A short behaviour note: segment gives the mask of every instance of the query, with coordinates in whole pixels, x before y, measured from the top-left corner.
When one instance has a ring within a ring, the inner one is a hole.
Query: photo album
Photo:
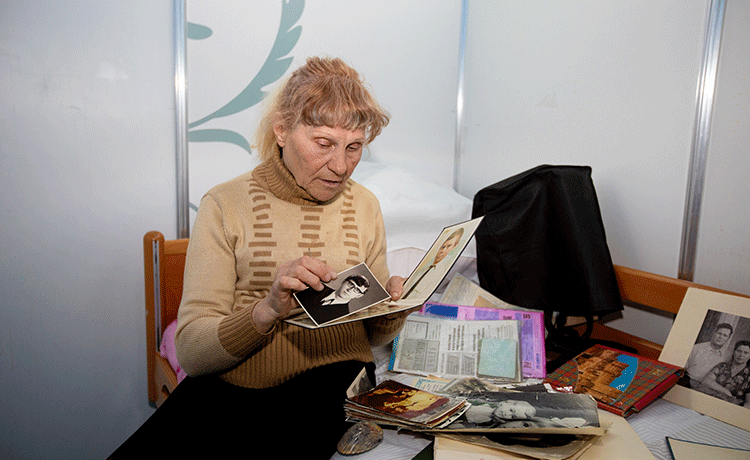
[[[439,286],[473,236],[483,217],[449,226],[443,229],[420,262],[404,283],[403,296],[398,301],[393,301],[380,283],[374,276],[367,265],[363,263],[339,273],[335,281],[325,284],[322,291],[317,291],[311,288],[295,293],[294,297],[301,307],[301,311],[288,317],[284,321],[291,324],[311,329],[365,319],[398,312],[418,307],[426,302]]]

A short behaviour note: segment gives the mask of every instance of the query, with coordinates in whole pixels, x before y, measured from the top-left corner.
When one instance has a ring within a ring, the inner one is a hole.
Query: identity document
[[[448,319],[416,314],[412,314],[407,319],[404,328],[394,343],[389,370],[426,375],[434,374],[449,378],[462,377],[490,377],[495,380],[519,383],[522,379],[519,337],[520,322],[516,320],[489,320],[485,321]],[[491,349],[491,353],[482,353],[483,347]]]

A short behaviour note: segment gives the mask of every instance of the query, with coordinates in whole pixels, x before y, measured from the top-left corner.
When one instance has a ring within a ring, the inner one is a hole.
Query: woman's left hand
[[[393,276],[386,282],[386,290],[390,295],[392,300],[398,300],[403,293],[403,285],[405,281],[405,278],[398,276]]]
[[[386,284],[386,289],[391,297],[392,300],[399,300],[403,292],[403,285],[406,279],[399,276],[392,276]],[[391,320],[405,317],[412,313],[420,310],[422,306],[418,306],[411,309],[385,315],[385,318]]]

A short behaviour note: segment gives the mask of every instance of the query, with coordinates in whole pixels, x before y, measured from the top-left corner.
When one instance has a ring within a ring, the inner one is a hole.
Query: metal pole
[[[187,98],[186,65],[187,61],[186,42],[186,31],[187,25],[185,0],[174,0],[174,36],[175,72],[176,152],[176,195],[177,217],[177,238],[187,238],[189,234],[189,179],[188,175]]]
[[[459,193],[460,183],[460,169],[463,146],[463,139],[464,95],[465,52],[466,48],[467,23],[468,5],[468,0],[462,0],[459,52],[459,66],[456,113],[456,122],[454,164],[453,189]]]
[[[713,106],[716,84],[721,37],[725,7],[725,0],[712,0],[709,5],[708,20],[701,66],[697,88],[696,103],[696,112],[688,181],[686,201],[681,242],[678,278],[692,281],[694,276],[701,204],[708,154],[708,147]]]

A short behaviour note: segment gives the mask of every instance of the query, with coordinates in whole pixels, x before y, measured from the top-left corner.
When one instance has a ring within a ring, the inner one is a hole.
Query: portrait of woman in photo
[[[718,364],[709,372],[696,390],[735,404],[750,408],[750,340],[740,340],[735,343],[729,360]]]

